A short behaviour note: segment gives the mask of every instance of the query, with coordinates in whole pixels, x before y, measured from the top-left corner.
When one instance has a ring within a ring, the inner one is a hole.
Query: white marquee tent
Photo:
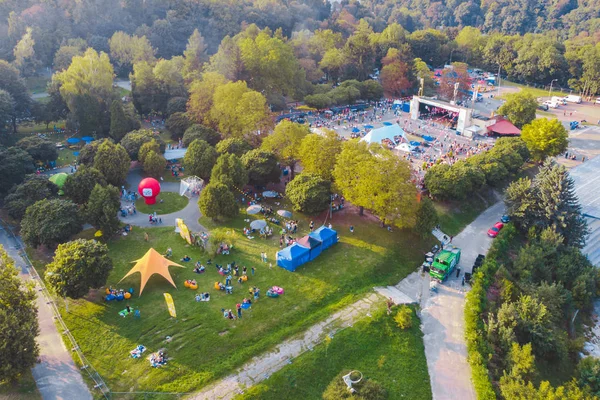
[[[395,143],[395,136],[401,136],[404,140],[408,141],[405,131],[397,124],[394,124],[389,126],[385,126],[372,130],[363,137],[360,141],[365,141],[370,144],[371,143],[381,143],[383,139],[389,139]]]

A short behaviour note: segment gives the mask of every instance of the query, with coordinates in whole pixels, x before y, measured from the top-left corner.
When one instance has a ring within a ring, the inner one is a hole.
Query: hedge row
[[[473,383],[479,400],[496,400],[496,395],[488,371],[487,363],[491,355],[491,350],[487,341],[486,329],[482,317],[486,310],[486,293],[493,280],[498,268],[498,261],[507,258],[511,243],[517,235],[514,225],[510,224],[505,227],[494,241],[482,266],[475,274],[472,281],[472,289],[466,294],[465,317],[465,335],[468,353],[468,360],[471,366]]]

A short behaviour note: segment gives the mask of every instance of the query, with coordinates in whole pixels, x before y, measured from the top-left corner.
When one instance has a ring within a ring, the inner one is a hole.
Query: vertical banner
[[[180,231],[181,236],[188,244],[192,244],[191,238],[189,230],[187,226],[182,219],[178,218],[177,217],[176,222],[176,223]]]
[[[175,307],[174,302],[171,295],[168,293],[164,293],[165,301],[166,301],[169,312],[170,315],[174,318],[176,318],[176,311]]]

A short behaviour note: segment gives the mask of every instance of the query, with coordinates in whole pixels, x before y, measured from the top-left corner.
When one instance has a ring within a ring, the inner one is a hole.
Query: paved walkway
[[[192,197],[185,208],[176,212],[169,214],[159,215],[162,220],[162,225],[150,224],[147,214],[139,213],[122,217],[119,215],[120,221],[136,226],[149,228],[152,227],[171,226],[176,227],[175,219],[179,218],[183,219],[189,229],[193,232],[209,232],[206,228],[199,224],[198,220],[201,215],[198,205],[198,197]],[[127,177],[127,183],[130,190],[137,190],[138,185],[142,178],[137,170],[132,170]],[[161,192],[170,192],[179,193],[180,185],[178,182],[161,182]],[[122,201],[122,206],[130,206],[131,202]]]
[[[32,373],[42,398],[46,400],[65,399],[91,400],[92,396],[70,354],[63,342],[62,337],[54,323],[52,311],[37,286],[37,298],[38,318],[40,329],[40,333],[37,339],[40,349],[39,363],[34,366]],[[20,277],[25,281],[31,281],[31,277],[26,263],[19,253],[20,244],[16,243],[10,234],[0,227],[0,243],[21,271]]]
[[[299,338],[286,340],[269,353],[254,358],[240,368],[240,372],[231,375],[195,394],[189,399],[202,400],[224,400],[231,399],[238,394],[243,393],[243,388],[255,385],[281,369],[293,359],[306,351],[310,351],[314,346],[318,344],[328,335],[332,335],[340,329],[350,326],[356,321],[366,316],[370,316],[370,311],[381,306],[384,300],[375,293],[371,294],[338,312],[332,315],[327,319],[313,326]]]
[[[419,303],[421,307],[421,317],[426,357],[434,400],[458,399],[463,400],[475,400],[476,396],[471,379],[471,370],[467,360],[467,352],[464,334],[464,316],[465,294],[469,287],[460,285],[462,278],[454,275],[438,287],[437,293],[430,292],[429,287],[430,279],[428,274],[414,272],[395,286],[375,288],[379,293],[394,300],[397,304],[406,303]],[[461,249],[461,259],[459,265],[462,273],[472,271],[472,266],[478,254],[486,254],[493,240],[487,236],[487,230],[500,218],[504,211],[504,202],[498,202],[480,215],[458,235],[453,238],[452,244]],[[435,236],[443,241],[444,233],[436,230]]]

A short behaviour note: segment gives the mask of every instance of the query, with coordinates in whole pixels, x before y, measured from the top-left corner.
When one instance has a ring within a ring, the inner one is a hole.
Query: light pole
[[[549,92],[549,97],[551,97],[551,93],[553,85],[553,82],[557,81],[557,79],[553,79],[551,82]]]

